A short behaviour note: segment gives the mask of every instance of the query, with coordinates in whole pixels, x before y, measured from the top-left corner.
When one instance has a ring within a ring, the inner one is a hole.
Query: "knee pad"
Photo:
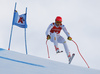
[[[56,40],[56,37],[54,37],[54,40]]]
[[[65,43],[66,43],[66,41],[62,42]]]

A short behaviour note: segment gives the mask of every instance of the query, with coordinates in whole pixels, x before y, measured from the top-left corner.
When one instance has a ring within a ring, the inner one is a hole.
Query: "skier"
[[[59,53],[64,51],[59,51],[58,43],[62,43],[64,45],[65,51],[69,60],[70,63],[72,57],[68,48],[65,40],[60,34],[61,30],[63,30],[65,34],[66,34],[68,38],[66,39],[71,40],[73,39],[71,38],[69,33],[68,32],[66,28],[62,23],[62,18],[59,16],[57,16],[55,20],[55,22],[50,24],[46,31],[47,40],[49,40],[54,43],[54,45],[56,53]]]

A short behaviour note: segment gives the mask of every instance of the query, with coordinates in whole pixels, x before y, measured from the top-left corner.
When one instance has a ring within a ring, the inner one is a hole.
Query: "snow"
[[[67,64],[55,61],[49,60],[51,59],[46,59],[34,56],[28,55],[27,55],[13,51],[10,51],[0,48],[0,74],[62,74],[60,73],[65,74],[100,74],[100,70],[97,70],[89,68],[81,67]]]

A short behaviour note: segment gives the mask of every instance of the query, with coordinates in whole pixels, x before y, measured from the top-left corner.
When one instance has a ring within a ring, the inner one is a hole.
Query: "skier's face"
[[[56,25],[59,26],[60,26],[62,22],[60,21],[56,21]]]

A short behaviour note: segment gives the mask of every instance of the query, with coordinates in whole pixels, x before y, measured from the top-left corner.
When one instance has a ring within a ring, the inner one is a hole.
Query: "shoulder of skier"
[[[65,25],[62,24],[60,27],[63,29],[66,28]]]
[[[50,30],[53,28],[54,24],[52,22],[48,27],[46,31],[46,35],[50,35]]]

